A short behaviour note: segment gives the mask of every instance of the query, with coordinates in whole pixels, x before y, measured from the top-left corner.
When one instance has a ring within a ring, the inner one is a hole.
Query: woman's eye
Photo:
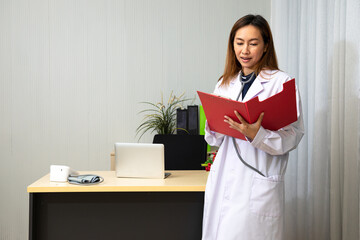
[[[257,46],[259,44],[255,43],[253,43],[249,45],[253,46]]]

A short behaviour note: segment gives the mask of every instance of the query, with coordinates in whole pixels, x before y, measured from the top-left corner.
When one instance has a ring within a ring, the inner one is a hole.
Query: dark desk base
[[[204,195],[204,192],[152,192],[148,193],[142,192],[104,192],[100,193],[30,193],[30,219],[29,240],[60,240],[99,239],[103,240],[132,239],[153,239],[160,240],[162,239],[197,240],[201,239]]]

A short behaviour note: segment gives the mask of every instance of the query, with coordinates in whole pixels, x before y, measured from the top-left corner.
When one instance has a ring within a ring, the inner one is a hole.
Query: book
[[[284,83],[282,91],[262,101],[259,101],[258,96],[246,102],[241,102],[222,97],[212,94],[197,91],[205,113],[210,129],[216,132],[231,136],[239,139],[246,140],[245,136],[238,131],[229,127],[228,123],[224,122],[224,117],[225,115],[233,119],[234,121],[239,122],[239,121],[234,112],[236,110],[248,123],[252,123],[256,122],[261,113],[264,112],[264,117],[261,125],[266,129],[275,131],[297,121],[296,89],[295,84],[295,79],[293,79]]]

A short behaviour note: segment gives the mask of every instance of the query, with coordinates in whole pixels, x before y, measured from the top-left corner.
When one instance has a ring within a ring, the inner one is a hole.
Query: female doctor
[[[202,240],[280,240],[284,239],[283,235],[284,217],[284,176],[290,151],[298,145],[304,133],[300,96],[297,89],[297,121],[276,131],[272,131],[262,128],[261,123],[264,116],[263,112],[255,123],[249,124],[236,112],[237,120],[224,116],[224,120],[229,126],[245,135],[246,141],[234,138],[211,131],[206,123],[205,139],[211,146],[220,146],[206,184]],[[216,85],[214,93],[236,100],[245,102],[257,96],[261,101],[281,91],[284,83],[292,79],[289,75],[279,70],[270,27],[265,19],[258,15],[247,15],[237,21],[230,32],[224,73]]]

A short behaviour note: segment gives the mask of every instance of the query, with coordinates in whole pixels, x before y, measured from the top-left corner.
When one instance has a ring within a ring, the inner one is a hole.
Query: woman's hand
[[[255,137],[257,133],[260,128],[264,115],[262,112],[257,120],[257,121],[252,124],[250,124],[236,111],[234,111],[235,115],[236,115],[240,122],[241,123],[236,122],[229,117],[227,116],[225,116],[224,122],[228,123],[230,128],[234,129],[240,132],[248,138],[248,139],[253,140]]]

